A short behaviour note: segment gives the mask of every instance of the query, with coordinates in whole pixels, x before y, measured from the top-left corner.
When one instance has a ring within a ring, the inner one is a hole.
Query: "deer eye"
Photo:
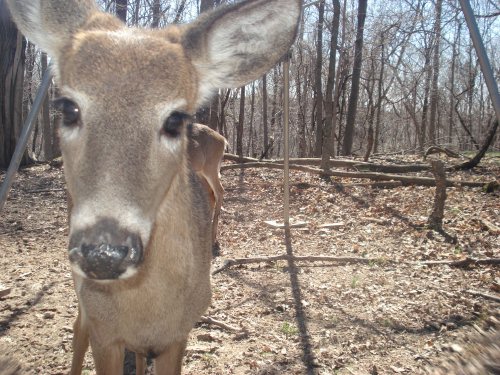
[[[162,129],[162,134],[168,137],[172,138],[176,138],[180,135],[182,127],[185,123],[190,117],[189,115],[183,112],[177,111],[173,111],[163,124]]]
[[[55,108],[61,112],[63,117],[63,125],[70,127],[77,125],[80,118],[80,110],[77,104],[71,100],[67,98],[58,98],[53,103]]]

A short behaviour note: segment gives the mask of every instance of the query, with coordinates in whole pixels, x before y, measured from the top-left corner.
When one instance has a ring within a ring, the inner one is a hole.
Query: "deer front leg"
[[[182,341],[182,342],[170,344],[164,352],[155,359],[155,375],[180,375],[182,367],[182,362],[187,341]]]
[[[136,371],[136,375],[143,375],[145,374],[146,366],[146,359],[143,355],[136,353],[135,356]]]
[[[217,235],[218,229],[218,223],[223,201],[224,190],[220,181],[218,181],[214,184],[213,191],[215,199],[215,204],[213,217],[212,236],[212,241],[214,245],[216,242]]]
[[[82,371],[83,363],[85,354],[87,349],[89,345],[89,336],[88,331],[83,324],[81,316],[80,310],[79,308],[78,314],[73,326],[73,338],[72,342],[73,352],[72,365],[70,375],[80,375]]]
[[[125,349],[122,345],[117,345],[101,346],[97,343],[92,342],[92,336],[90,339],[90,343],[92,350],[93,357],[97,375],[123,375],[123,369],[125,353]]]

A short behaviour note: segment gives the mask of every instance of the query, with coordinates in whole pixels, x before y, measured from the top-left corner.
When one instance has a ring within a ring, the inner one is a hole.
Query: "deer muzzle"
[[[116,222],[109,220],[103,220],[91,227],[85,230],[76,232],[70,239],[69,254],[69,258],[73,268],[76,272],[89,279],[102,280],[113,280],[130,277],[136,272],[137,268],[143,260],[143,246],[140,236],[119,228]]]

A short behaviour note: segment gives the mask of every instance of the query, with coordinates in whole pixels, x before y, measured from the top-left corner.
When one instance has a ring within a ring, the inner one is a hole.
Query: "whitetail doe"
[[[112,375],[122,373],[125,347],[137,353],[139,373],[143,372],[145,355],[153,355],[157,374],[180,374],[183,354],[189,332],[210,304],[211,220],[207,195],[199,180],[188,166],[186,120],[217,88],[236,88],[260,77],[288,51],[295,37],[301,10],[301,0],[249,0],[216,9],[188,25],[173,25],[163,30],[144,30],[127,27],[115,17],[100,11],[93,0],[7,0],[12,16],[23,33],[51,56],[62,95],[56,102],[63,115],[60,138],[67,189],[72,201],[70,216],[69,255],[80,312],[74,325],[72,374],[80,374],[85,352],[90,342],[97,374]]]
[[[212,243],[215,244],[217,235],[218,222],[222,206],[224,190],[220,178],[220,169],[227,143],[226,139],[216,131],[205,125],[195,123],[191,125],[188,140],[188,155],[191,167],[196,172],[206,181],[213,196],[214,204],[213,202],[212,239]]]

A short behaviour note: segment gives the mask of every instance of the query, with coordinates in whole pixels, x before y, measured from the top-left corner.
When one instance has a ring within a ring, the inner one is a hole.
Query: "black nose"
[[[132,275],[137,267],[142,262],[143,256],[143,249],[142,242],[139,236],[120,228],[118,224],[115,220],[103,219],[90,228],[75,233],[71,236],[69,250],[69,258],[73,266],[80,270],[85,276],[91,279],[106,280],[111,280]]]

